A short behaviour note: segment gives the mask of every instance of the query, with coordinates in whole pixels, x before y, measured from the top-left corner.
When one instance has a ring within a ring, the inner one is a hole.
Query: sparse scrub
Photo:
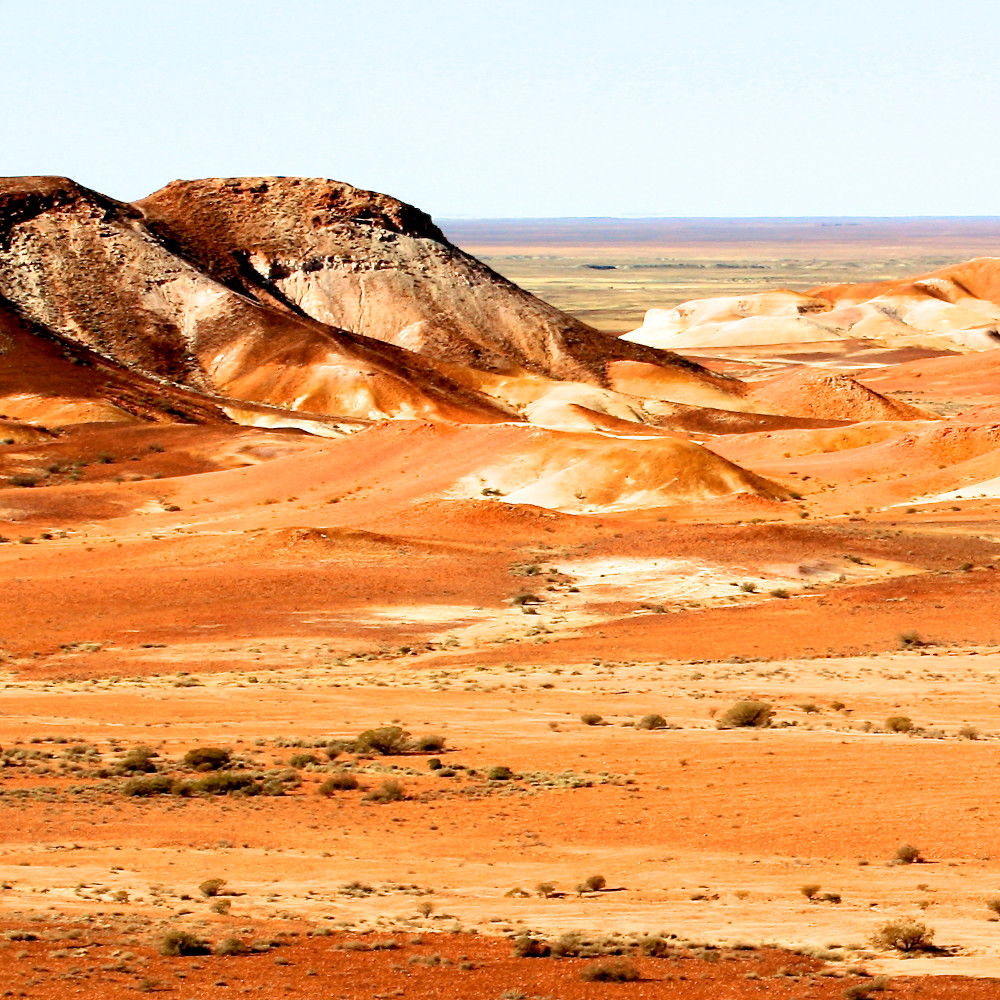
[[[772,707],[767,703],[755,700],[740,700],[733,705],[715,722],[718,729],[745,728],[764,728],[769,726],[774,714]]]
[[[597,713],[585,713],[580,716],[581,721],[584,725],[591,726],[599,726],[604,722],[603,717]]]
[[[189,750],[182,759],[183,766],[191,770],[200,771],[218,771],[228,766],[232,757],[229,751],[222,748],[212,747],[202,747]]]
[[[362,732],[354,741],[353,750],[357,753],[375,753],[385,756],[403,754],[408,746],[409,734],[399,726],[385,726]]]
[[[387,803],[399,801],[405,799],[405,793],[402,785],[397,779],[386,779],[376,788],[370,789],[363,797],[365,801],[380,803]]]
[[[486,774],[487,779],[493,781],[507,781],[514,779],[514,773],[510,768],[504,765],[496,765],[487,769]]]
[[[226,884],[226,880],[218,877],[208,879],[202,882],[198,887],[201,894],[207,898],[218,896],[223,888]]]
[[[354,774],[347,772],[333,775],[323,781],[318,788],[318,793],[325,796],[330,796],[339,791],[354,790],[359,787],[359,782],[357,778]]]
[[[910,864],[919,863],[923,861],[922,855],[920,850],[911,844],[905,843],[897,848],[894,855],[893,863],[898,864]]]
[[[870,940],[874,947],[882,949],[893,949],[904,953],[931,950],[934,931],[922,923],[908,918],[897,921],[890,921],[874,932]]]
[[[664,717],[655,713],[644,715],[635,725],[636,729],[648,731],[663,729],[667,727],[667,723]]]
[[[579,973],[579,978],[586,982],[632,982],[640,979],[640,973],[638,969],[633,963],[626,960],[615,960],[617,961],[602,962],[584,967]]]
[[[165,956],[183,956],[206,955],[210,952],[207,942],[187,932],[178,930],[167,931],[161,939],[159,945],[159,952]]]
[[[887,732],[896,733],[906,733],[912,731],[914,727],[912,721],[909,717],[900,715],[890,717],[885,720],[885,727]]]
[[[165,775],[153,775],[149,776],[135,777],[125,782],[122,788],[123,794],[132,797],[147,797],[164,794],[170,794],[174,789],[174,780]]]
[[[599,891],[605,888],[607,884],[607,879],[602,875],[598,874],[589,876],[584,883],[589,891]]]

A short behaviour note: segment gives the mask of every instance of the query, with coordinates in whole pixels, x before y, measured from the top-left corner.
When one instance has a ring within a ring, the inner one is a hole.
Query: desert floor
[[[434,469],[383,458],[412,429],[377,425],[347,441],[249,428],[136,425],[72,430],[55,440],[2,445],[54,469],[38,487],[0,490],[0,747],[0,961],[7,995],[114,997],[149,991],[177,996],[434,997],[838,997],[843,996],[1000,997],[1000,922],[988,903],[1000,898],[1000,697],[1000,533],[997,500],[987,489],[964,497],[937,497],[952,462],[987,459],[917,433],[908,468],[873,429],[866,448],[826,451],[812,431],[721,437],[712,448],[801,492],[796,503],[745,500],[586,516],[434,492],[450,476],[446,452]],[[911,380],[881,368],[879,390],[933,408],[991,405],[990,387],[950,378]],[[237,774],[251,776],[243,794],[197,794],[187,751],[224,747]],[[933,929],[936,949],[908,957],[871,943],[879,927],[909,917]],[[776,710],[770,728],[718,729],[717,720],[740,699],[762,699]],[[365,729],[398,725],[418,748],[381,755],[351,745]],[[527,933],[551,943],[570,933],[578,957],[515,957],[513,941]],[[137,794],[149,776],[128,767],[137,747],[186,794]],[[179,930],[238,954],[161,955],[165,935]],[[601,985],[579,974],[624,952],[639,980]],[[650,935],[662,938],[658,957],[635,950]],[[919,849],[919,861],[896,863],[904,844]],[[588,284],[597,311],[608,289]],[[326,780],[358,785],[319,793]],[[636,725],[655,713],[663,728]]]

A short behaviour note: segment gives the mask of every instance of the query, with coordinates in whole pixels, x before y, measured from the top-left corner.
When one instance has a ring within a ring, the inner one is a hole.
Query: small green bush
[[[134,797],[148,797],[163,794],[170,794],[174,789],[174,781],[166,775],[152,775],[150,776],[134,777],[125,782],[122,788],[123,794]]]
[[[320,764],[319,757],[311,753],[297,753],[290,757],[288,762],[290,767],[298,769],[311,765]]]
[[[182,759],[183,766],[189,769],[197,771],[216,771],[228,766],[231,759],[230,752],[224,749],[215,747],[203,747],[190,749]]]
[[[123,756],[116,766],[117,774],[131,774],[152,773],[157,771],[157,766],[153,759],[158,756],[157,752],[145,745],[141,745],[134,748]]]
[[[383,755],[399,755],[405,752],[410,735],[399,726],[387,726],[364,731],[355,739],[353,748],[356,753],[377,753]]]

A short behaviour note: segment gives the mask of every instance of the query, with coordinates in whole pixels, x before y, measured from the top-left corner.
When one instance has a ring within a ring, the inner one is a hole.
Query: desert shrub
[[[261,783],[250,775],[242,773],[229,771],[219,771],[207,775],[203,778],[188,782],[184,782],[179,790],[180,794],[190,794],[223,795],[235,793],[246,795],[253,795],[260,794],[263,789]]]
[[[546,899],[551,897],[555,889],[555,884],[551,882],[540,882],[535,886],[535,891],[538,896]]]
[[[816,897],[818,901],[832,903],[830,904],[838,905],[842,902],[842,898],[841,894],[834,892],[825,892]]]
[[[874,932],[870,940],[874,947],[884,949],[890,948],[902,952],[909,952],[927,950],[931,948],[934,931],[923,924],[908,918],[897,921],[890,921]]]
[[[873,993],[886,991],[889,981],[888,977],[884,976],[877,976],[872,979],[854,984],[844,989],[842,996],[847,1000],[862,1000]]]
[[[359,753],[377,753],[383,755],[398,755],[405,752],[409,738],[409,734],[399,726],[386,726],[364,731],[355,739],[353,749]]]
[[[741,700],[732,705],[716,722],[717,728],[722,729],[751,727],[758,728],[768,727],[774,714],[772,707],[767,703],[755,700]]]
[[[201,883],[198,887],[202,895],[206,897],[213,897],[217,896],[226,884],[226,880],[221,878],[210,878]]]
[[[193,748],[186,753],[182,759],[183,766],[192,770],[201,771],[214,771],[219,770],[229,765],[231,758],[230,752],[224,749],[215,747],[203,747],[199,748]]]
[[[790,596],[788,590],[785,588],[776,588],[769,593],[774,597],[778,599],[788,599]]]
[[[581,721],[584,725],[591,726],[598,726],[604,721],[601,715],[597,713],[585,713],[580,716]]]
[[[157,756],[157,752],[145,745],[140,745],[127,752],[116,765],[116,769],[119,774],[132,774],[151,773],[156,771],[157,767],[153,759]]]
[[[910,864],[917,863],[922,861],[921,851],[911,844],[905,843],[897,848],[894,855],[893,861],[898,864]]]
[[[585,967],[579,971],[579,978],[586,982],[632,982],[640,979],[640,973],[638,969],[633,963],[626,960],[616,960],[605,962],[600,962]]]
[[[428,770],[433,771],[438,771],[443,769],[443,764],[440,758],[434,757],[428,759],[427,764]]]
[[[289,766],[293,768],[303,768],[309,765],[320,763],[319,759],[313,753],[298,753],[292,755],[289,759]]]
[[[36,486],[40,477],[24,474],[19,474],[10,477],[9,481],[11,486],[23,488],[30,488]]]
[[[524,934],[515,939],[514,944],[514,953],[515,957],[526,958],[540,958],[549,956],[551,950],[549,945],[543,941],[526,934]]]
[[[134,777],[125,782],[122,788],[123,794],[135,797],[146,797],[163,794],[170,794],[174,789],[174,781],[166,775],[149,775],[151,776]]]
[[[815,898],[821,887],[819,884],[811,883],[802,886],[800,889],[801,894],[811,901]]]
[[[741,583],[739,588],[742,592],[751,593],[755,592],[757,589],[757,584],[753,581],[745,581]]]
[[[1000,916],[1000,897],[992,897],[984,901],[986,906],[993,914]]]
[[[416,738],[413,742],[412,749],[418,753],[432,753],[439,752],[444,749],[446,740],[443,736],[436,734],[427,734]]]
[[[364,796],[365,801],[384,803],[399,801],[405,799],[405,793],[402,785],[397,779],[386,779],[376,788],[370,789]]]
[[[522,592],[511,598],[511,603],[516,606],[523,606],[542,604],[544,600],[537,595],[529,592]]]
[[[670,942],[658,935],[644,935],[637,939],[637,946],[641,954],[650,957],[659,958],[672,954],[674,950]]]
[[[590,891],[598,891],[604,888],[607,884],[606,878],[601,874],[589,876],[584,883]]]
[[[160,940],[159,947],[160,953],[165,956],[188,956],[209,954],[210,949],[205,941],[187,932],[178,930],[167,931]]]
[[[332,775],[321,783],[318,788],[319,795],[329,796],[338,791],[353,790],[359,788],[359,782],[357,778],[354,774],[347,772]]]
[[[910,718],[906,716],[893,716],[886,719],[885,723],[885,727],[888,732],[897,733],[904,733],[912,731],[914,727]]]
[[[635,725],[636,729],[649,731],[666,728],[667,724],[666,720],[660,715],[653,713],[643,716]]]
[[[916,648],[926,645],[919,635],[916,631],[911,630],[899,634],[897,637],[900,649]]]
[[[977,740],[979,737],[979,732],[974,726],[967,725],[960,728],[957,735],[961,738],[971,740]]]
[[[496,765],[487,769],[486,774],[487,779],[493,781],[506,781],[514,778],[514,773],[510,768],[504,765]]]
[[[222,956],[227,956],[238,955],[246,953],[248,949],[246,945],[236,937],[226,937],[219,941],[214,948],[214,954]]]

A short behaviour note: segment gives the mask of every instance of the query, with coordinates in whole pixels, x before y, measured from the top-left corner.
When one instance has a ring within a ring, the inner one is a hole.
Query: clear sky
[[[120,199],[139,198],[174,178],[267,174],[327,176],[394,194],[442,218],[564,216],[1000,215],[1000,5],[994,0],[537,0],[73,0],[5,0],[0,7],[4,35],[1,174],[65,174]]]

